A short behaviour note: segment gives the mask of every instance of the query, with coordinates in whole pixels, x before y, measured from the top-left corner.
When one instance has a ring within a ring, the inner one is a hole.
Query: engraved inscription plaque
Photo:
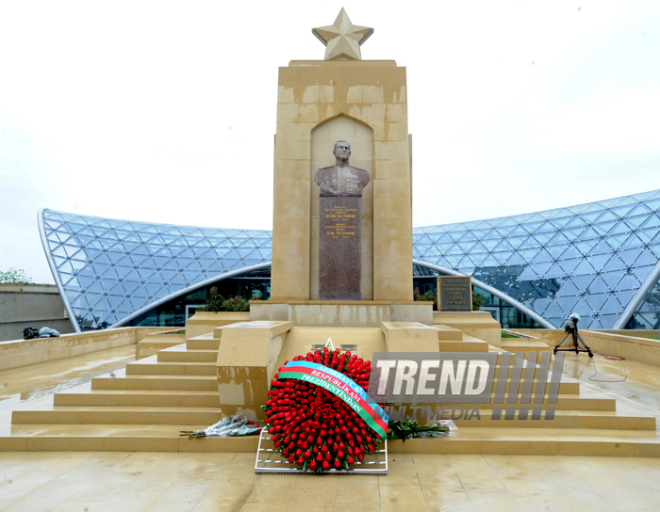
[[[471,277],[444,276],[438,278],[438,309],[441,311],[472,311],[472,292]]]
[[[361,197],[320,197],[320,207],[319,270],[319,299],[324,300],[361,300]]]
[[[370,180],[368,171],[349,166],[350,146],[347,141],[337,141],[333,153],[336,159],[336,165],[319,169],[315,172],[315,180],[320,189],[319,208],[319,299],[324,300],[361,300],[362,191]]]

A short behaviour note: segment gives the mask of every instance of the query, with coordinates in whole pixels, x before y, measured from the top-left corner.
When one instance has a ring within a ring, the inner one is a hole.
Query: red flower
[[[312,471],[324,471],[333,466],[337,468],[351,464],[362,455],[366,448],[371,452],[380,438],[371,431],[360,417],[342,400],[327,390],[306,382],[289,379],[276,379],[287,369],[280,367],[276,378],[272,381],[265,407],[266,418],[275,448],[292,463],[302,466],[307,461],[306,467]],[[371,364],[350,353],[331,352],[326,349],[293,358],[294,361],[315,361],[330,367],[349,376],[366,391],[368,387]]]

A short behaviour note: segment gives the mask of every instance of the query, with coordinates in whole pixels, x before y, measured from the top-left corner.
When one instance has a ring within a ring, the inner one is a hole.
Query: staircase
[[[11,433],[0,437],[0,450],[196,451],[257,452],[258,437],[189,439],[179,436],[179,431],[204,429],[222,418],[215,367],[220,340],[209,334],[190,339],[184,344],[160,350],[156,355],[128,364],[125,371],[94,378],[91,383],[28,404],[13,411]],[[520,403],[500,405],[516,405],[515,419],[493,419],[494,404],[479,404],[480,418],[458,419],[456,435],[440,439],[420,439],[389,443],[389,452],[436,453],[477,453],[660,456],[660,439],[657,434],[655,417],[636,410],[570,378],[562,377],[554,420],[519,419]],[[286,358],[292,353],[307,353],[311,328],[297,333],[295,327],[287,340]],[[446,348],[453,351],[470,349],[498,351],[502,350],[467,336],[462,342],[447,340]]]

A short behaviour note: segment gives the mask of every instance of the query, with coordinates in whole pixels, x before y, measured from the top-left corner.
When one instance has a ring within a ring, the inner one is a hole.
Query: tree
[[[0,271],[0,283],[25,284],[31,283],[33,282],[31,278],[27,277],[23,269],[17,269],[11,268],[7,271]]]
[[[483,304],[483,296],[473,291],[472,296],[472,310],[475,311],[479,311]]]

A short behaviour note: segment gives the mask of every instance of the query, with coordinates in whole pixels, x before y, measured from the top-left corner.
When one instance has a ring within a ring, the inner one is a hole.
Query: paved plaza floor
[[[212,453],[201,454],[185,453],[59,452],[0,452],[0,510],[34,512],[134,512],[294,511],[421,511],[425,510],[496,511],[657,511],[660,507],[660,463],[659,459],[546,456],[462,455],[398,455],[390,458],[390,473],[386,476],[254,475],[254,454]]]
[[[327,511],[416,510],[515,511],[660,511],[660,458],[650,458],[490,455],[442,455],[390,454],[388,476],[254,475],[255,454],[248,453],[10,452],[0,452],[0,510],[38,512],[223,511]],[[8,430],[11,412],[14,406],[89,380],[92,376],[120,368],[133,358],[134,346],[0,373],[0,430]],[[638,362],[610,360],[598,354],[593,362],[584,355],[567,354],[564,373],[581,381],[582,385],[616,397],[618,402],[660,418],[660,368]]]

